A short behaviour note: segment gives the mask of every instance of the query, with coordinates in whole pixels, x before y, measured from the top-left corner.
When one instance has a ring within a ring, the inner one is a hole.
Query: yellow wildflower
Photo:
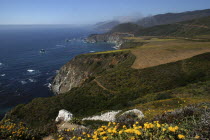
[[[157,127],[160,128],[162,126],[158,123],[157,122]]]
[[[126,125],[123,125],[124,130],[126,127]]]
[[[185,136],[181,134],[179,134],[178,137],[180,139],[185,139]]]
[[[180,128],[177,126],[175,126],[174,129],[177,130]]]
[[[106,132],[104,131],[99,134],[102,135],[106,134]]]
[[[104,137],[101,139],[106,140],[108,139],[108,137]]]
[[[99,129],[96,130],[98,131],[103,131],[103,128],[99,128]]]
[[[119,130],[119,134],[122,134],[123,133],[122,129],[120,132]]]
[[[135,130],[135,132],[137,135],[141,135],[141,132],[139,130]]]
[[[168,130],[172,132],[175,132],[176,131],[175,127],[170,127],[172,126],[168,127]]]
[[[201,137],[197,135],[196,134],[195,139],[199,139]]]

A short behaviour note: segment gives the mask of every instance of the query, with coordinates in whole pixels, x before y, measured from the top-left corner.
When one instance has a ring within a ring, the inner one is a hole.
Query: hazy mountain
[[[146,36],[190,36],[205,35],[209,35],[210,33],[210,16],[206,17],[205,17],[198,19],[197,19],[181,22],[176,23],[172,24],[160,25],[152,27],[141,29],[139,29],[136,33],[137,36],[141,35]]]
[[[183,21],[195,19],[203,17],[210,16],[210,9],[206,9],[204,10],[188,11],[187,12],[177,13],[173,13],[159,14],[154,16],[148,17],[146,17],[137,21],[136,23],[140,25],[145,27],[149,27],[157,25],[169,24]]]
[[[142,29],[142,27],[136,24],[132,23],[121,23],[123,24],[119,24],[112,28],[110,32],[130,32],[131,33],[136,31],[140,29]]]
[[[110,21],[100,22],[95,24],[94,27],[96,30],[105,31],[109,31],[110,30],[115,26],[119,24],[120,24],[120,22],[116,20],[112,20],[114,21]]]

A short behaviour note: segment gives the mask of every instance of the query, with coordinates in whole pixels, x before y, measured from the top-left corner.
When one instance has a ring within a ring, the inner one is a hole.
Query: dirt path
[[[114,93],[114,91],[112,91],[103,86],[100,82],[95,79],[93,81],[100,87],[105,90],[111,92],[109,93]]]

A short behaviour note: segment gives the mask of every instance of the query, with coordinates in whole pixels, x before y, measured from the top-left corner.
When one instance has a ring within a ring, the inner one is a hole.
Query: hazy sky
[[[0,0],[0,24],[91,24],[100,21],[104,21],[120,17],[122,20],[124,16],[136,16],[138,17],[162,13],[171,12],[181,12],[185,11],[202,9],[206,9],[210,8],[210,0]]]

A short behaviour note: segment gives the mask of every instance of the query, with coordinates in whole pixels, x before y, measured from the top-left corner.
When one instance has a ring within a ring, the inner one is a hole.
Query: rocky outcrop
[[[109,111],[111,112],[107,112],[103,114],[90,117],[84,118],[81,120],[99,120],[103,121],[114,122],[116,118],[115,116],[120,112],[122,111]]]
[[[116,117],[119,113],[122,113],[120,116],[118,116],[118,118],[121,117],[120,118],[124,117],[124,118],[132,113],[132,114],[136,115],[138,119],[140,119],[144,118],[144,115],[140,110],[136,109],[131,109],[133,110],[129,110],[125,112],[123,112],[123,114],[121,110],[116,111],[112,111],[104,113],[103,114],[90,117],[83,118],[82,120],[98,120],[105,121],[114,122],[116,121]]]
[[[68,91],[74,87],[76,87],[82,84],[82,83],[90,74],[87,70],[86,72],[84,68],[83,70],[83,64],[85,63],[82,58],[81,60],[79,57],[76,57],[68,63],[63,66],[59,71],[54,79],[51,87],[53,92],[56,94],[64,93]]]
[[[131,113],[135,114],[139,119],[140,119],[144,118],[144,114],[142,113],[143,112],[137,109],[132,109],[134,110],[129,110],[123,113],[121,116],[125,116]]]
[[[90,43],[103,42],[112,43],[116,44],[116,47],[117,45],[120,50],[120,45],[124,43],[125,40],[122,38],[127,37],[132,37],[135,35],[128,33],[122,33],[114,32],[116,33],[112,33],[98,34],[94,34],[89,36],[89,37],[85,40]]]
[[[65,93],[71,90],[72,88],[81,86],[85,81],[91,77],[96,76],[97,74],[107,70],[113,68],[118,64],[126,60],[129,55],[126,53],[122,52],[119,52],[115,53],[100,53],[81,55],[77,56],[74,58],[69,62],[62,67],[58,72],[53,81],[52,84],[51,88],[54,93],[57,94]]]
[[[68,111],[64,109],[60,110],[58,115],[55,121],[57,122],[62,121],[66,122],[70,121],[73,117],[73,114]]]

